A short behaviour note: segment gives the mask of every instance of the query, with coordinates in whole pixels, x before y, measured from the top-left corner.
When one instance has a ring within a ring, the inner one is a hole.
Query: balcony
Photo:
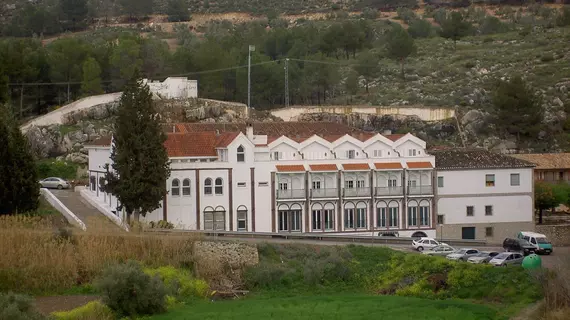
[[[343,196],[346,197],[370,197],[371,195],[371,189],[369,188],[344,188],[343,191]]]
[[[400,185],[395,187],[376,187],[375,190],[375,195],[378,196],[403,196],[403,189]]]
[[[434,194],[432,185],[423,185],[421,186],[414,186],[408,187],[408,195],[432,195]]]
[[[312,189],[311,192],[311,198],[338,198],[338,189],[336,188],[322,188],[320,189]]]
[[[305,199],[306,196],[305,189],[290,189],[286,190],[277,190],[277,198],[278,200],[287,199]]]

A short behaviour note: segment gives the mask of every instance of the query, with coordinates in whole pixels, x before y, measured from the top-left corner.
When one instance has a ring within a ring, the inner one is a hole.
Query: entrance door
[[[463,227],[462,230],[462,239],[475,239],[475,227]]]

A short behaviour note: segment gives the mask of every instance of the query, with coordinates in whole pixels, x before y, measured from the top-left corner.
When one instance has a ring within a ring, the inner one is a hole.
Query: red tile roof
[[[386,135],[385,137],[393,141],[396,141],[405,136],[407,134],[392,134],[390,135]]]
[[[171,133],[167,135],[167,139],[164,144],[168,154],[171,157],[213,157],[217,156],[215,149],[217,138],[215,132],[201,132],[190,134],[176,133]]]
[[[311,172],[312,171],[337,171],[338,169],[336,164],[313,164],[315,165],[310,165]]]
[[[216,147],[221,148],[226,148],[239,134],[239,132],[224,132],[226,133],[221,133],[218,137],[217,135]]]
[[[111,145],[111,141],[112,137],[110,136],[105,136],[90,142],[86,143],[86,146],[94,146],[107,147]]]
[[[376,169],[401,169],[403,168],[401,164],[402,163],[396,162],[394,163],[376,163],[374,164]]]
[[[407,162],[407,165],[409,169],[416,169],[433,168],[432,164],[429,162]]]
[[[276,165],[276,168],[278,172],[304,172],[305,170],[304,165]]]
[[[346,170],[370,170],[370,168],[368,164],[366,163],[354,163],[352,164],[344,164],[342,165],[345,171]]]

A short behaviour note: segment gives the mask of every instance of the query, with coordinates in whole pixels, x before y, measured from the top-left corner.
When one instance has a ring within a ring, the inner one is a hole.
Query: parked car
[[[40,186],[43,188],[52,188],[63,189],[67,189],[71,187],[70,183],[64,179],[56,177],[49,177],[39,181]]]
[[[398,237],[398,232],[396,232],[382,231],[378,233],[378,236],[381,237]]]
[[[433,256],[442,256],[444,257],[456,251],[456,249],[448,245],[441,245],[433,248],[429,250],[425,250],[421,253],[423,254]]]
[[[412,246],[417,250],[421,252],[425,250],[426,249],[430,249],[440,245],[446,245],[445,243],[436,241],[435,239],[431,238],[424,237],[417,240],[413,240],[412,242]]]
[[[527,240],[515,238],[506,238],[503,243],[503,247],[505,251],[510,252],[520,252],[524,254],[525,256],[529,254],[536,252],[536,248],[530,243]]]
[[[446,256],[447,259],[457,261],[467,261],[468,258],[478,255],[481,252],[477,249],[469,248],[463,248],[459,250]]]
[[[494,257],[500,253],[498,252],[488,252],[484,251],[486,252],[481,252],[477,255],[471,257],[467,259],[468,262],[476,264],[482,264],[487,263]]]
[[[496,266],[518,265],[521,265],[524,258],[523,254],[515,252],[504,252],[499,254],[492,258],[489,262],[489,264]]]
[[[522,231],[518,233],[517,238],[522,239],[529,241],[529,243],[535,247],[535,252],[540,253],[549,254],[553,252],[553,248],[552,244],[545,235],[533,232]]]

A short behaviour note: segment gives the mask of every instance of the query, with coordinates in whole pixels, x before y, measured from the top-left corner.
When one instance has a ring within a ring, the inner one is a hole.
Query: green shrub
[[[418,17],[413,10],[412,10],[408,8],[398,8],[397,11],[397,15],[396,19],[398,19],[402,20],[408,24],[414,20],[418,19]]]
[[[38,176],[41,180],[48,177],[59,177],[65,179],[75,179],[77,174],[77,170],[78,166],[76,164],[70,163],[63,161],[59,161],[52,159],[47,159],[39,161],[37,164]]]
[[[156,222],[152,221],[150,221],[148,225],[149,225],[150,228],[167,229],[173,229],[174,227],[174,225],[170,222],[164,220],[160,220]]]
[[[417,38],[425,38],[430,37],[434,35],[434,31],[432,24],[428,21],[424,19],[414,19],[410,24],[408,30],[408,32],[412,37]]]
[[[480,24],[479,28],[479,32],[484,35],[492,34],[501,33],[507,32],[509,29],[509,27],[499,19],[497,17],[491,16],[486,16],[482,21]]]
[[[152,277],[144,272],[140,264],[133,261],[126,262],[128,263],[111,266],[105,269],[100,279],[95,282],[95,286],[101,293],[103,297],[103,302],[120,316],[128,316],[147,315],[166,311],[166,290],[163,283],[158,276]]]
[[[115,316],[113,312],[110,308],[99,301],[92,301],[85,305],[68,311],[60,312],[56,312],[52,313],[56,320],[114,320]]]
[[[196,279],[192,277],[189,271],[175,268],[171,266],[166,266],[153,269],[145,269],[144,272],[151,276],[160,278],[163,282],[172,297],[177,298],[204,298],[210,295],[210,288],[206,281],[200,279]]]
[[[10,293],[0,293],[0,320],[42,320],[46,318],[34,309],[33,305],[33,301],[30,297],[18,294]]]

